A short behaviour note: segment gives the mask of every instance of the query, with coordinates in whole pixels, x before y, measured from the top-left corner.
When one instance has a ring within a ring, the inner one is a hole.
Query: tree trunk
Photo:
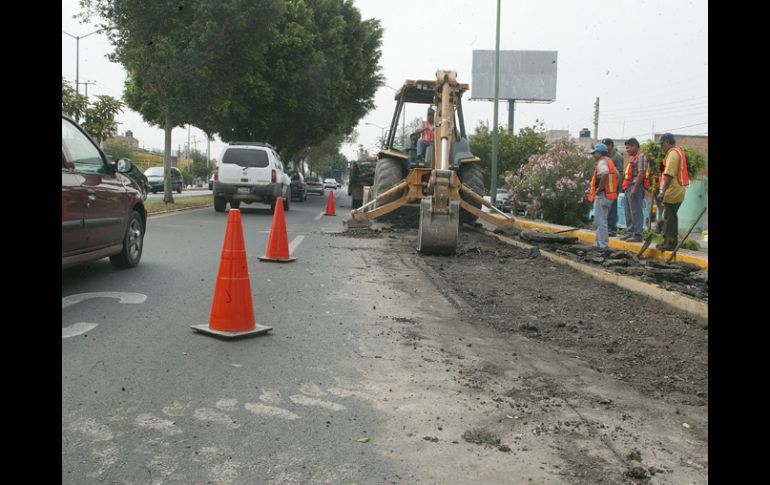
[[[170,171],[171,163],[171,141],[172,129],[173,127],[170,113],[167,108],[165,115],[165,123],[164,164],[164,203],[174,203],[171,187],[171,169]]]

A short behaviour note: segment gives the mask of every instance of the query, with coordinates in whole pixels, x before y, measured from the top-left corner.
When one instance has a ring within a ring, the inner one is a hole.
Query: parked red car
[[[118,267],[132,267],[137,265],[141,259],[147,216],[141,191],[136,182],[126,174],[132,170],[133,164],[128,158],[111,162],[83,129],[71,118],[62,113],[62,267],[109,257],[111,262]]]

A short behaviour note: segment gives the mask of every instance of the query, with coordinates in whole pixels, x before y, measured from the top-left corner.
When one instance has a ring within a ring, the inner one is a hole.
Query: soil
[[[597,280],[566,266],[544,259],[536,249],[521,249],[463,225],[460,231],[456,254],[452,256],[430,256],[412,252],[441,278],[438,288],[447,288],[462,298],[461,312],[469,319],[484,323],[503,333],[517,333],[547,344],[558,351],[584,360],[595,370],[627,384],[640,392],[670,403],[703,406],[708,405],[708,322],[645,297]],[[671,268],[684,275],[684,282],[663,282],[660,286],[698,296],[707,301],[708,295],[707,275],[684,263],[667,264],[659,261],[636,261],[627,253],[576,244],[540,244],[539,247],[578,261],[621,272],[644,281],[661,282],[648,275]],[[381,237],[415,248],[416,233],[411,218],[404,217],[388,224],[377,224],[374,228],[339,234],[344,237]],[[605,264],[620,260],[627,265],[615,267]],[[629,268],[640,268],[641,274],[629,273]]]

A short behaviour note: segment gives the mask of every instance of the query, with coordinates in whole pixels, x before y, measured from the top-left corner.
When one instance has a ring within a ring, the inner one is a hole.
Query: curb
[[[206,205],[189,207],[187,207],[178,209],[166,210],[152,213],[147,215],[148,219],[157,216],[176,212],[180,212],[187,211],[212,207],[214,203]]]
[[[666,290],[651,284],[639,281],[630,277],[609,272],[580,263],[568,259],[541,249],[537,248],[542,256],[552,261],[562,263],[602,281],[613,284],[630,291],[662,302],[680,310],[684,311],[701,318],[708,320],[708,304],[694,299],[677,292]],[[474,229],[478,231],[482,231],[508,244],[525,249],[531,249],[537,247],[484,230]]]
[[[567,226],[562,226],[546,223],[537,222],[516,218],[513,225],[521,229],[535,229],[550,232],[555,232],[570,228]],[[695,264],[704,269],[708,270],[708,258],[704,258],[693,254],[685,250],[680,249],[677,253],[672,262],[685,262]],[[608,240],[610,248],[620,250],[628,251],[637,254],[643,244],[624,241],[612,237]],[[593,245],[596,239],[595,232],[581,229],[566,233],[576,237],[585,244]],[[670,252],[659,251],[651,245],[645,252],[645,257],[652,257],[662,261],[666,261],[670,254]]]

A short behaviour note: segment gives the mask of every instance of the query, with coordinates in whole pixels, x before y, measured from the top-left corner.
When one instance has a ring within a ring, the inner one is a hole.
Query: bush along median
[[[175,198],[173,203],[165,203],[162,199],[156,200],[146,200],[144,205],[146,210],[149,215],[169,211],[190,208],[206,207],[213,204],[213,199],[211,195],[200,195],[202,196],[181,197]]]

